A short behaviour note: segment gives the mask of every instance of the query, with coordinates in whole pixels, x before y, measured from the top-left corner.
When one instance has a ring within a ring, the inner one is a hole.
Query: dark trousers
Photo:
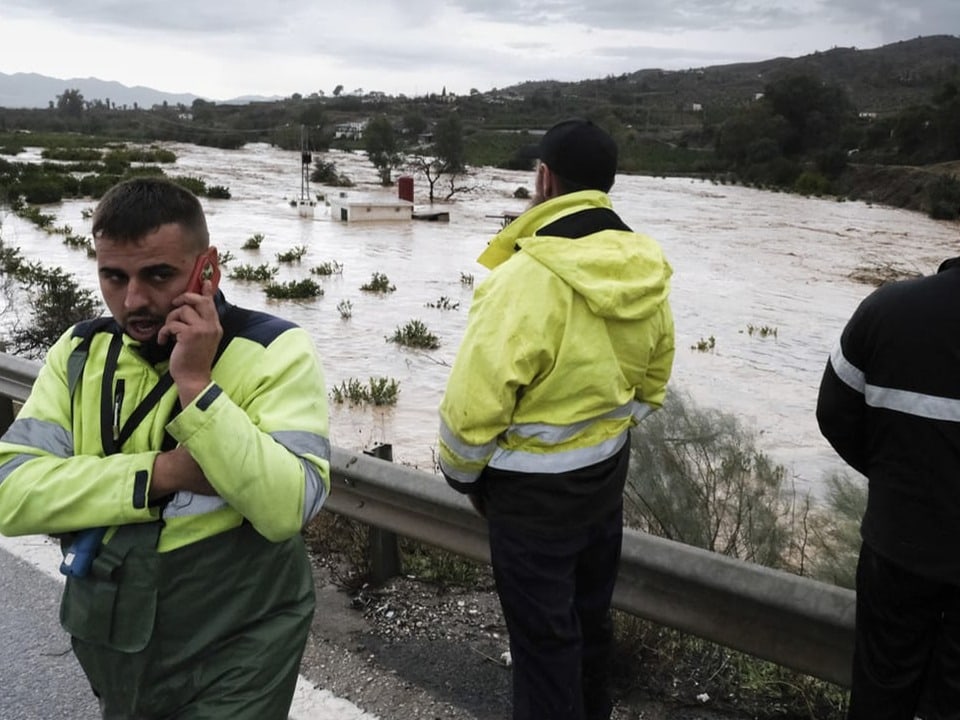
[[[586,529],[572,531],[560,537],[547,538],[491,518],[489,527],[491,558],[495,580],[509,634],[513,668],[513,720],[608,720],[613,709],[608,689],[609,663],[613,637],[610,606],[619,563],[622,534],[622,506],[607,518]]]
[[[881,557],[865,544],[861,548],[857,572],[856,635],[850,704],[848,720],[912,720],[918,712],[927,720],[960,720],[960,588],[917,575]]]

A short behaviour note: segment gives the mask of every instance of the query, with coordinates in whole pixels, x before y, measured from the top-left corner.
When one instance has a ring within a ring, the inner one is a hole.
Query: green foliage
[[[109,150],[104,157],[104,163],[109,166],[121,168],[128,167],[133,163],[148,164],[158,163],[167,164],[176,163],[176,155],[172,150],[154,147],[147,148],[137,147],[130,148],[124,147],[116,147]]]
[[[460,272],[460,281],[462,285],[470,287],[474,286],[474,277],[471,273],[466,273]]]
[[[746,330],[751,337],[755,334],[762,338],[769,337],[769,336],[776,337],[778,336],[778,330],[776,327],[764,325],[762,326],[755,326],[749,323]]]
[[[43,213],[39,208],[32,206],[21,206],[15,210],[16,214],[20,217],[31,222],[39,228],[47,230],[51,229],[56,218],[54,215]]]
[[[412,157],[411,163],[414,169],[423,174],[427,181],[429,202],[434,203],[436,185],[440,178],[445,176],[449,179],[450,190],[445,199],[449,200],[459,189],[456,185],[456,178],[466,172],[466,152],[462,119],[456,111],[445,114],[437,123],[434,132],[434,141],[430,146],[423,148]]]
[[[72,274],[67,273],[61,268],[47,269],[40,264],[26,262],[18,248],[11,248],[0,242],[0,267],[3,275],[11,278],[21,285],[30,299],[30,319],[27,323],[18,318],[10,334],[7,344],[7,352],[39,360],[51,345],[71,326],[77,322],[98,316],[101,312],[98,300],[92,292],[81,287]]]
[[[132,148],[123,150],[129,162],[174,164],[177,159],[176,154],[171,150],[164,148],[151,147],[147,148]]]
[[[395,131],[389,119],[384,114],[371,119],[364,132],[364,146],[370,161],[378,171],[381,181],[384,186],[392,184],[391,178],[392,170],[402,165],[403,158]]]
[[[691,346],[691,348],[700,352],[714,351],[716,344],[716,339],[712,334],[707,340],[701,338],[698,342]]]
[[[204,196],[207,191],[206,182],[200,177],[176,176],[171,178],[172,181],[199,197]]]
[[[768,84],[765,88],[762,102],[770,108],[773,114],[786,120],[788,131],[781,137],[781,147],[785,155],[797,155],[835,146],[845,125],[854,122],[855,117],[852,105],[846,93],[841,87],[824,82],[816,74],[795,74]]]
[[[342,274],[343,270],[343,265],[336,261],[329,261],[321,264],[310,269],[311,274],[323,276],[330,276],[336,274]]]
[[[80,183],[80,191],[82,195],[94,198],[101,198],[112,186],[121,181],[122,177],[119,175],[95,174],[97,175],[87,175],[81,178]]]
[[[293,280],[286,283],[269,283],[265,288],[266,295],[272,299],[310,299],[315,298],[324,294],[322,287],[310,278],[299,280]]]
[[[846,689],[654,623],[615,611],[615,643],[612,684],[635,692],[662,695],[691,706],[702,704],[698,697],[707,694],[711,717],[727,716],[738,717],[796,720],[844,720],[848,698]]]
[[[88,251],[93,250],[92,240],[87,236],[68,233],[64,235],[64,244],[72,248],[81,249]]]
[[[405,324],[402,328],[398,327],[389,341],[408,347],[426,349],[436,349],[440,347],[440,343],[438,337],[429,331],[426,325],[420,320],[414,319]]]
[[[406,134],[416,137],[425,131],[428,125],[427,120],[421,111],[415,110],[406,114],[403,119],[403,129]]]
[[[392,292],[396,290],[395,286],[391,284],[387,275],[379,272],[373,272],[371,280],[360,287],[361,291],[383,293]]]
[[[314,166],[309,178],[311,182],[315,182],[334,187],[352,187],[354,184],[352,180],[344,174],[338,172],[334,162],[325,160],[322,158],[317,158],[314,162]]]
[[[805,196],[813,195],[819,197],[828,194],[830,190],[830,183],[828,179],[819,173],[811,171],[804,171],[797,179],[794,186],[794,190],[798,193]]]
[[[460,173],[464,171],[466,166],[466,160],[463,121],[459,113],[455,112],[449,112],[438,121],[434,130],[434,139],[433,152],[437,160],[442,163],[447,173]]]
[[[60,202],[65,194],[65,183],[59,176],[43,175],[23,180],[18,186],[18,191],[27,203],[46,204]]]
[[[960,215],[960,179],[946,175],[942,175],[927,189],[929,213],[931,218],[942,220],[956,220]]]
[[[241,247],[241,249],[250,250],[258,250],[265,238],[262,233],[255,233],[254,235],[247,239]]]
[[[662,410],[646,418],[632,433],[631,468],[624,495],[626,515],[629,525],[656,535],[770,567],[785,568],[792,562],[802,568],[804,557],[794,558],[794,532],[798,509],[797,499],[785,486],[785,470],[756,448],[753,436],[742,428],[735,416],[697,407],[690,399],[670,391]],[[802,500],[798,511],[805,518],[808,500]]]
[[[465,130],[464,145],[468,165],[497,167],[515,170],[532,170],[534,160],[520,152],[538,141],[528,130],[512,133],[499,132],[494,129],[477,129],[473,131]]]
[[[243,281],[268,282],[274,278],[279,272],[279,267],[266,264],[261,264],[255,267],[248,264],[242,264],[231,270],[230,278]]]
[[[77,118],[83,114],[84,110],[84,99],[82,93],[77,89],[65,89],[63,93],[56,98],[56,105],[58,112],[66,116]]]
[[[823,581],[851,589],[855,588],[856,569],[861,541],[859,527],[867,505],[867,487],[864,479],[852,479],[849,475],[833,474],[826,479],[825,507],[812,516],[810,524],[810,559],[808,571],[811,576]]]
[[[341,319],[346,320],[351,318],[353,309],[352,302],[348,299],[341,299],[336,306]]]
[[[815,161],[818,171],[828,178],[834,179],[840,176],[846,168],[849,162],[848,152],[839,147],[835,147],[823,151],[816,155]]]
[[[425,307],[444,310],[457,310],[459,307],[459,302],[451,300],[451,299],[445,296],[441,296],[436,302],[427,302]]]
[[[423,581],[434,583],[440,586],[476,587],[483,581],[489,581],[489,570],[487,566],[447,551],[402,537],[400,544],[401,561],[404,574],[411,575]]]
[[[353,405],[372,404],[376,406],[391,406],[397,403],[400,382],[395,379],[384,377],[370,377],[368,383],[364,384],[357,378],[351,378],[342,382],[331,389],[332,400],[339,405],[348,402]]]
[[[630,133],[620,140],[620,158],[619,167],[621,172],[650,174],[655,175],[682,174],[701,174],[713,172],[722,166],[710,149],[688,147],[671,139],[645,138],[636,133]]]
[[[228,187],[221,185],[212,185],[207,188],[207,197],[214,199],[229,199],[232,197]]]
[[[41,157],[45,159],[64,161],[99,161],[103,156],[102,151],[98,149],[69,147],[57,147],[55,148],[46,148],[41,151]]]
[[[275,254],[279,263],[286,263],[301,262],[302,258],[308,253],[308,247],[300,245],[302,246],[296,246],[285,252]]]

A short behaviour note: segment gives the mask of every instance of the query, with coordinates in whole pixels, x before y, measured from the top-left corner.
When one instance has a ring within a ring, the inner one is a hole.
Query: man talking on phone
[[[119,183],[105,194],[94,211],[92,228],[101,294],[112,317],[93,319],[70,328],[50,349],[27,402],[0,442],[0,532],[6,535],[49,534],[61,537],[67,581],[59,615],[106,718],[230,718],[244,720],[286,720],[314,608],[313,578],[300,531],[319,510],[329,491],[328,415],[322,367],[311,338],[303,329],[276,317],[229,304],[216,286],[219,276],[201,203],[191,193],[166,179],[140,178]],[[187,286],[196,269],[199,284]]]

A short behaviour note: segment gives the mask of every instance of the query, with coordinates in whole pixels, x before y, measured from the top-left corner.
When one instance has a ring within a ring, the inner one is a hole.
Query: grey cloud
[[[960,12],[957,0],[915,0],[908,7],[919,11],[920,20],[907,20],[901,3],[890,0],[807,0],[776,2],[765,0],[549,0],[450,0],[449,5],[484,20],[528,26],[532,40],[543,26],[563,21],[587,27],[670,33],[732,29],[775,30],[796,27],[820,17],[878,29],[889,41],[921,34],[960,32]],[[121,30],[171,30],[187,35],[212,32],[254,32],[271,35],[293,29],[305,35],[337,33],[337,25],[345,23],[359,29],[366,23],[374,25],[388,16],[397,28],[436,16],[435,0],[355,0],[349,5],[354,15],[342,14],[337,6],[327,7],[287,0],[265,3],[261,0],[209,0],[200,3],[195,0],[126,0],[4,0],[4,12],[13,15],[44,15],[82,25],[112,26]]]
[[[21,16],[42,16],[73,23],[79,26],[105,26],[132,31],[174,31],[190,35],[206,32],[234,32],[244,30],[266,30],[272,25],[281,25],[288,14],[298,12],[304,6],[294,0],[274,0],[270,4],[252,0],[236,0],[232,2],[202,2],[179,0],[160,2],[149,0],[130,0],[123,2],[111,0],[5,0],[4,11],[17,12]]]
[[[541,23],[562,20],[588,26],[612,29],[647,30],[654,32],[677,32],[683,30],[715,30],[735,26],[781,27],[795,24],[800,13],[792,12],[767,2],[744,0],[690,0],[682,3],[669,0],[650,0],[646,2],[625,2],[621,0],[595,0],[589,4],[572,0],[524,0],[517,2],[510,0],[454,0],[454,4],[465,11],[488,20],[501,20],[529,25],[533,34]]]
[[[879,2],[875,0],[835,0],[824,7],[825,14],[839,22],[861,22],[877,28],[884,43],[894,42],[920,36],[943,34],[960,34],[960,4],[955,0],[916,0],[909,4],[887,0]]]
[[[914,0],[907,8],[919,11],[920,21],[906,21],[902,2],[867,0],[802,0],[792,3],[778,3],[762,0],[596,0],[588,3],[576,0],[452,0],[454,5],[471,14],[492,21],[514,22],[529,26],[532,34],[544,23],[562,20],[590,27],[637,30],[661,33],[736,29],[783,30],[822,18],[836,18],[845,22],[879,28],[890,41],[920,34],[960,33],[960,4],[955,0]]]

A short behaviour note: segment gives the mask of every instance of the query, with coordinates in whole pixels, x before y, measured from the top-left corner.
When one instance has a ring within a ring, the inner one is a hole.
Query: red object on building
[[[398,193],[399,199],[408,201],[412,203],[414,200],[414,180],[412,176],[405,176],[407,175],[398,177]]]

